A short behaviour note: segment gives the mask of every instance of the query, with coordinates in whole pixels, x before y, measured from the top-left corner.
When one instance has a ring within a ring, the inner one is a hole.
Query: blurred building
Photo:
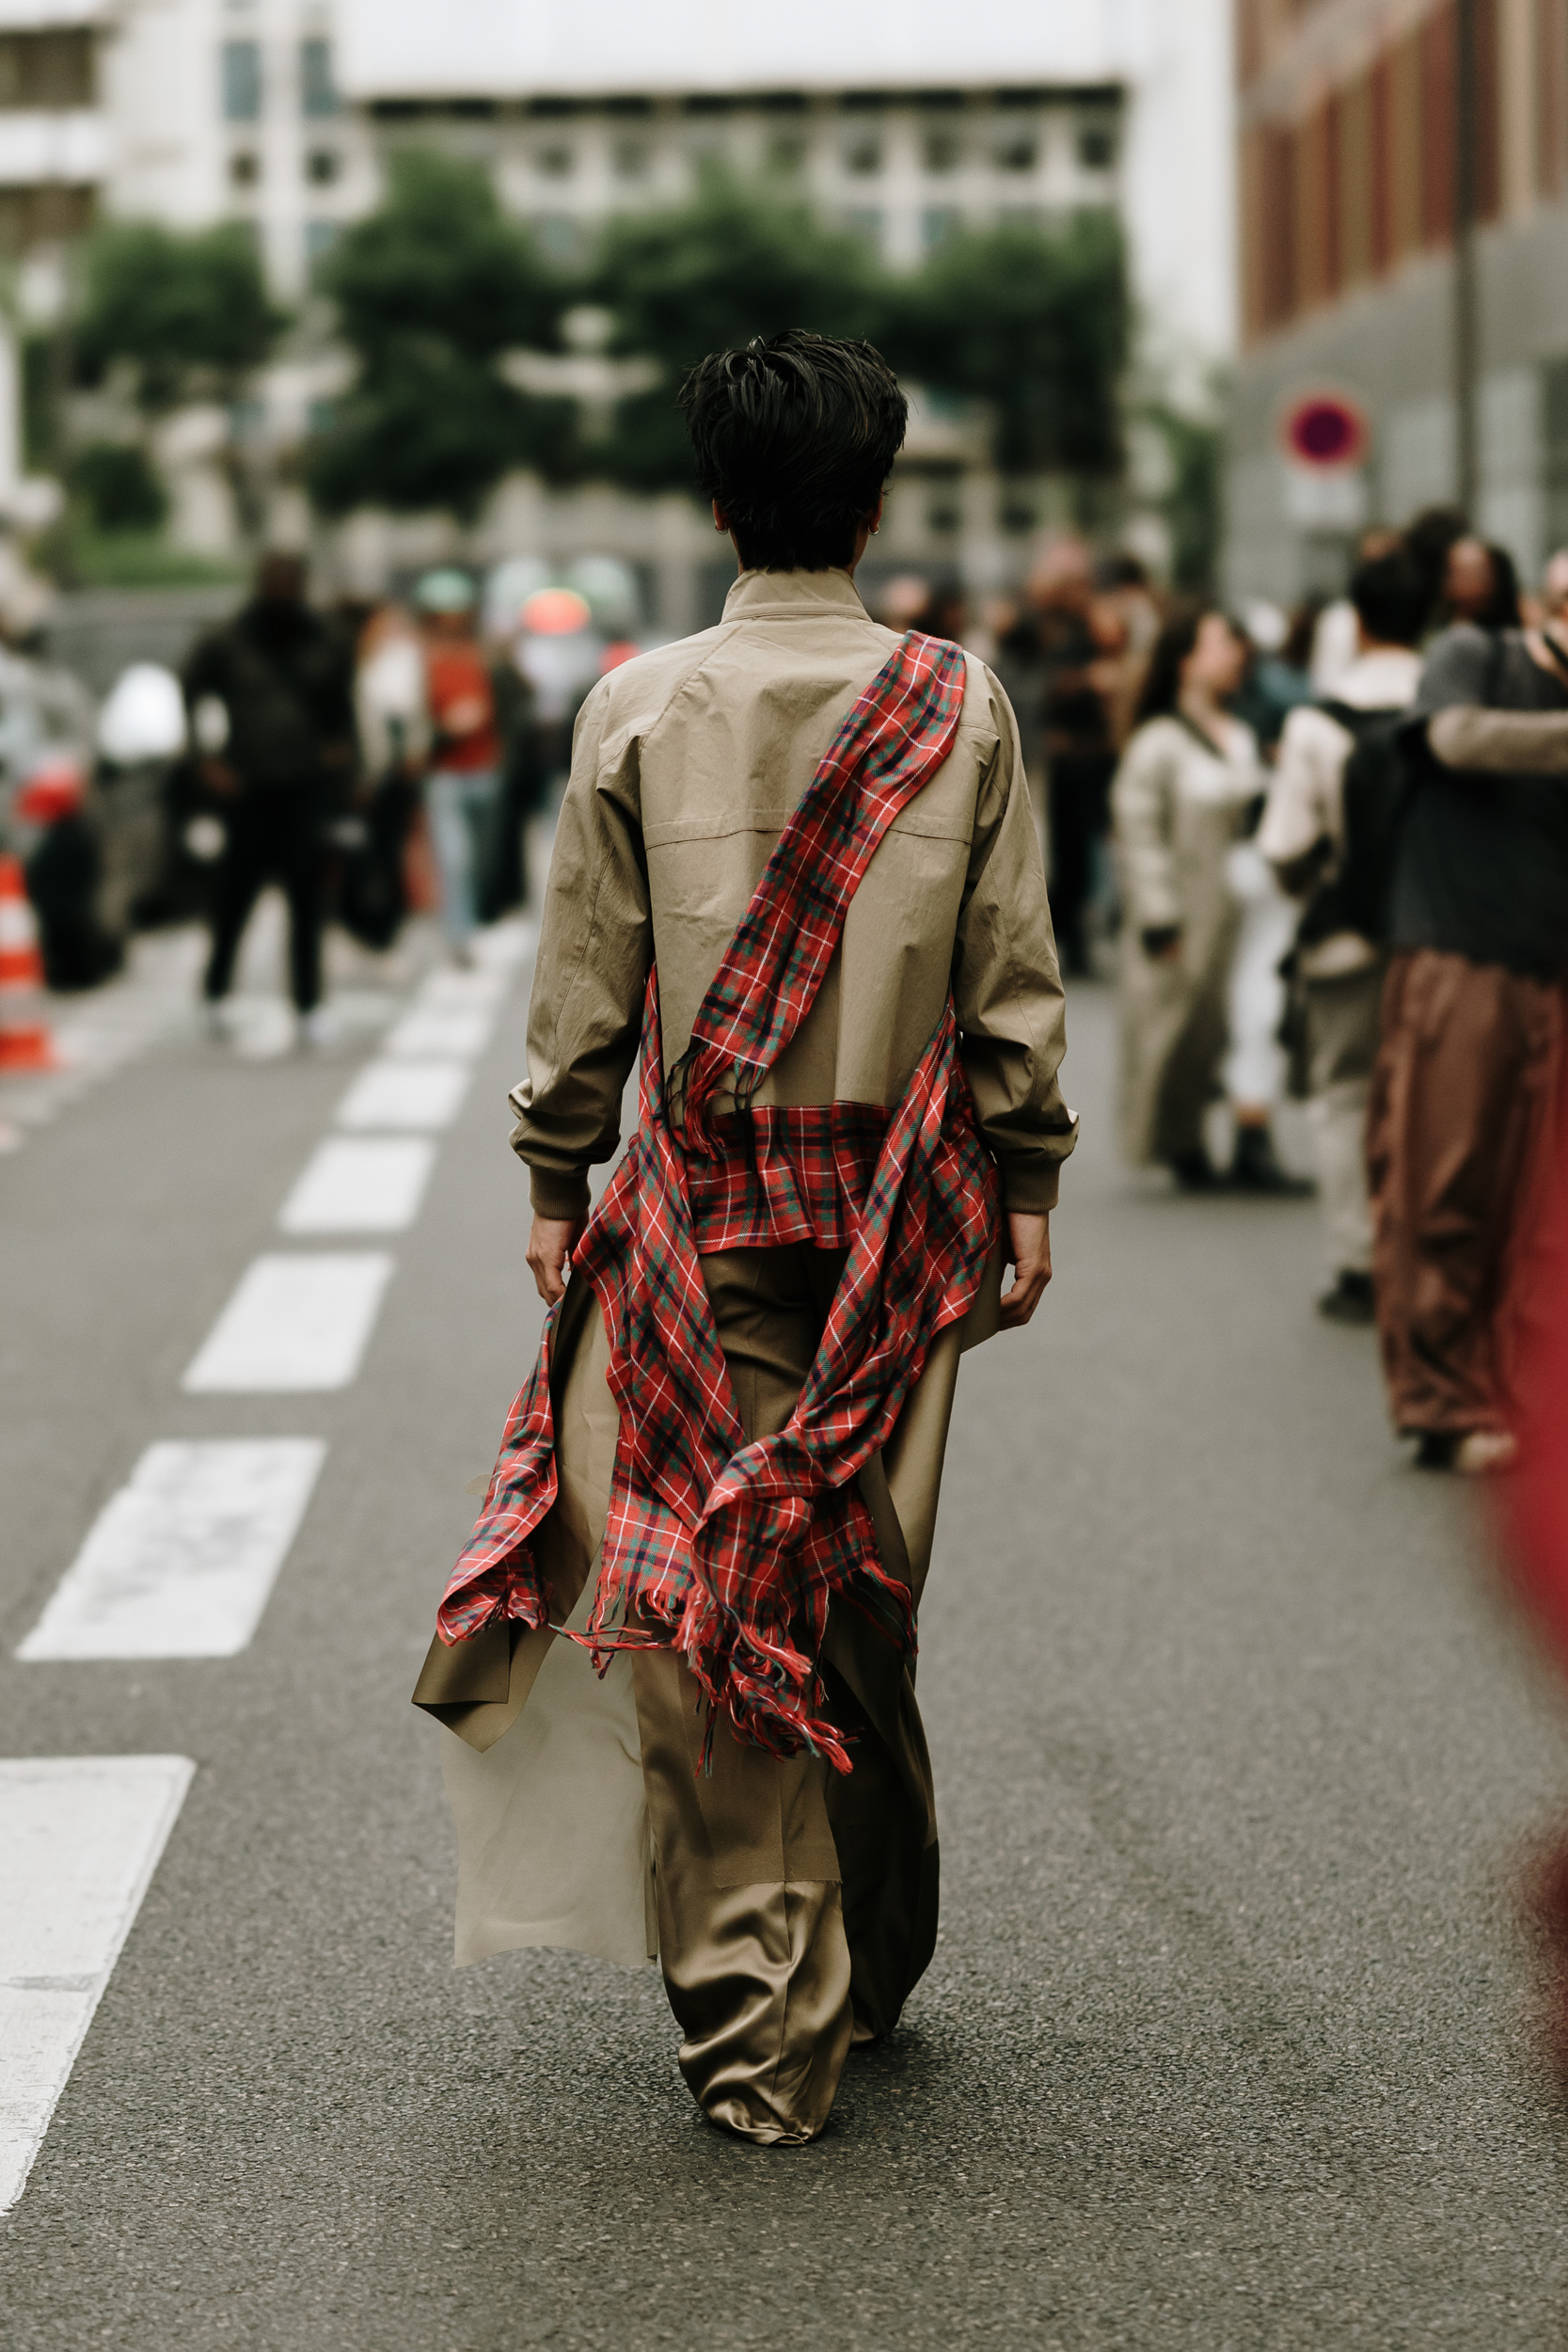
[[[1528,575],[1568,535],[1568,0],[1238,0],[1237,41],[1242,344],[1227,427],[1227,577],[1232,593],[1290,600],[1307,589],[1337,587],[1355,532],[1370,520],[1403,521],[1423,503],[1469,500],[1478,528],[1509,546]],[[1297,396],[1322,389],[1351,394],[1372,427],[1366,464],[1351,471],[1314,472],[1290,464],[1281,451],[1279,420]],[[1462,250],[1468,249],[1473,326],[1467,329]]]
[[[332,9],[322,0],[118,0],[103,71],[104,103],[112,132],[104,186],[105,208],[121,216],[150,217],[185,229],[230,217],[252,226],[277,291],[296,300],[308,285],[310,264],[329,245],[342,222],[374,204],[377,184],[362,123],[340,97]]]
[[[1179,401],[1198,402],[1232,339],[1228,0],[986,0],[963,8],[909,0],[895,27],[870,0],[803,0],[789,8],[743,0],[718,10],[699,0],[546,10],[506,0],[453,0],[437,11],[409,0],[342,0],[342,85],[382,161],[404,146],[437,145],[480,164],[554,260],[578,261],[610,215],[682,200],[708,162],[800,192],[827,220],[863,234],[891,267],[914,267],[957,229],[1015,218],[1046,228],[1084,208],[1116,208],[1127,228],[1148,373]],[[879,546],[882,565],[957,574],[973,589],[995,588],[1023,569],[1031,532],[1052,519],[1047,501],[1023,502],[988,470],[978,421],[919,403]],[[684,629],[711,616],[724,586],[710,535],[689,501],[633,501],[595,492],[550,498],[522,481],[511,485],[493,522],[503,539],[555,554],[592,538],[655,575],[660,625]]]

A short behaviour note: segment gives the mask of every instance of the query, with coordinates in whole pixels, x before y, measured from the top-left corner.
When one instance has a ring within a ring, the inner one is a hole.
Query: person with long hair
[[[1121,1143],[1133,1166],[1166,1165],[1183,1189],[1204,1189],[1219,1182],[1203,1136],[1205,1112],[1221,1092],[1221,1070],[1228,1037],[1227,985],[1241,914],[1227,880],[1227,857],[1264,781],[1252,732],[1225,708],[1246,670],[1247,643],[1224,612],[1194,602],[1171,613],[1153,647],[1134,730],[1118,768],[1111,795],[1123,910],[1120,998],[1122,1047]],[[1273,1156],[1265,1117],[1261,1153],[1249,1126],[1238,1123],[1236,1174],[1245,1184],[1252,1161]]]

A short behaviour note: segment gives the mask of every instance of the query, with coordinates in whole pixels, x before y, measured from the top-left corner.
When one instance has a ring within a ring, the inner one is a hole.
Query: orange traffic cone
[[[61,1067],[48,1023],[40,1017],[44,978],[35,916],[27,898],[21,862],[12,854],[0,854],[0,1073],[40,1073]]]

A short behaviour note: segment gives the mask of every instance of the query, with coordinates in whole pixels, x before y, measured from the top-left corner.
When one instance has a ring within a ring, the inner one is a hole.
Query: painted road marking
[[[407,1230],[417,1217],[435,1159],[435,1144],[419,1136],[331,1138],[320,1145],[301,1174],[281,1211],[278,1224],[284,1232],[296,1235],[362,1232],[388,1233]]]
[[[494,1025],[493,1013],[485,1008],[418,1008],[406,1014],[386,1037],[384,1053],[399,1058],[471,1058],[481,1053],[487,1042]]]
[[[306,1255],[262,1255],[249,1266],[182,1382],[186,1392],[282,1393],[332,1391],[347,1386],[355,1378],[394,1261],[385,1252],[322,1252]]]
[[[18,2201],[112,1969],[147,1889],[193,1776],[193,1762],[176,1756],[0,1760],[0,2212]]]
[[[472,1074],[468,1064],[450,1061],[403,1061],[383,1059],[372,1062],[363,1070],[338,1108],[337,1124],[342,1128],[433,1131],[447,1127],[455,1116]]]
[[[414,1002],[420,1007],[444,1009],[497,1008],[507,992],[510,982],[508,971],[498,968],[463,971],[445,969],[431,973],[419,989]]]
[[[22,1661],[233,1657],[248,1644],[306,1509],[327,1448],[317,1438],[155,1443],[145,1452],[130,1481],[107,1502],[34,1629],[16,1652]]]

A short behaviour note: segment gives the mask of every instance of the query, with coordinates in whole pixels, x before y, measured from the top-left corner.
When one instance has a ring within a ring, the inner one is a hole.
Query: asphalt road
[[[1173,1200],[1118,1172],[1110,1151],[1111,1004],[1093,987],[1073,997],[1068,1089],[1085,1120],[1056,1224],[1057,1279],[1034,1327],[970,1357],[961,1385],[920,1669],[943,1821],[944,1925],[935,1963],[893,2042],[851,2065],[832,2131],[808,2151],[757,2152],[715,2136],[690,2107],[657,1974],[542,1952],[451,1969],[451,1857],[432,1725],[406,1704],[436,1597],[538,1327],[522,1263],[524,1183],[506,1147],[504,1089],[518,1068],[525,971],[441,1154],[356,1381],[337,1395],[184,1396],[178,1380],[249,1259],[277,1243],[277,1211],[367,1047],[311,1061],[243,1062],[180,1037],[109,1079],[0,1165],[1,1756],[182,1754],[197,1775],[17,2207],[0,2225],[0,2341],[8,2352],[100,2345],[135,2352],[510,2352],[519,2346],[914,2347],[1544,2347],[1568,2339],[1563,2106],[1541,2067],[1516,1881],[1532,1838],[1568,1813],[1564,1708],[1498,1599],[1462,1489],[1411,1473],[1386,1433],[1370,1341],[1315,1321],[1312,1208]],[[21,1664],[12,1656],[103,1503],[154,1438],[322,1436],[326,1466],[254,1641],[228,1661]]]

